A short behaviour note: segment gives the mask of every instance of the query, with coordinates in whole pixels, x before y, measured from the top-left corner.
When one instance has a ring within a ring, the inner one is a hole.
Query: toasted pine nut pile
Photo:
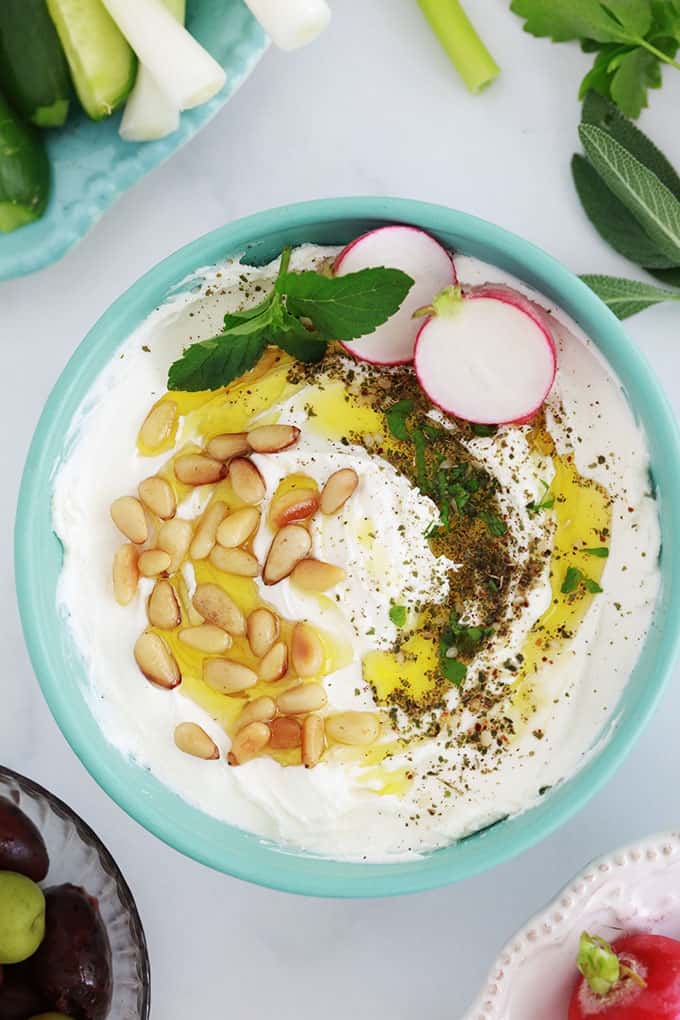
[[[326,655],[321,637],[305,620],[285,622],[263,602],[246,615],[219,583],[198,583],[190,600],[181,570],[186,563],[207,560],[217,571],[233,577],[260,578],[265,586],[273,586],[288,578],[302,590],[320,593],[330,590],[345,579],[343,568],[314,558],[309,523],[317,512],[329,516],[340,512],[360,484],[356,471],[347,467],[330,475],[320,492],[310,486],[285,489],[270,499],[266,515],[275,534],[262,564],[253,553],[252,541],[259,528],[267,495],[265,481],[250,454],[273,455],[298,443],[301,431],[294,426],[277,424],[258,426],[247,432],[214,435],[204,447],[170,457],[171,473],[143,479],[135,495],[122,495],[110,505],[111,521],[127,541],[114,553],[113,590],[119,606],[128,606],[137,596],[140,577],[155,579],[146,607],[148,626],[134,644],[134,658],[143,676],[156,686],[170,691],[182,683],[181,669],[163,633],[175,632],[181,643],[202,656],[202,682],[225,698],[240,699],[241,709],[233,727],[227,762],[238,766],[262,754],[299,749],[300,763],[309,769],[321,761],[329,744],[369,746],[379,739],[382,727],[378,713],[357,711],[329,714],[323,680]],[[143,451],[159,452],[173,436],[178,420],[177,404],[164,399],[150,411],[140,429],[138,441]],[[228,479],[236,506],[214,496],[194,521],[177,517],[178,487],[214,485]],[[180,751],[205,761],[220,759],[220,748],[200,725],[186,720],[175,727],[174,742]],[[234,638],[246,638],[257,667],[239,661],[233,651]],[[289,679],[290,684],[269,696],[266,685]]]

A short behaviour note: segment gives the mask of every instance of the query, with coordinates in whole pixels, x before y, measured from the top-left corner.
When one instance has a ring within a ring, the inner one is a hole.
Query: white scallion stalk
[[[224,70],[213,58],[173,16],[159,0],[103,0],[104,5],[137,55],[141,64],[146,67],[159,87],[179,110],[192,108],[209,100],[223,87],[226,77]]]
[[[292,50],[312,42],[327,26],[331,17],[331,11],[325,0],[245,0],[247,5],[277,47],[286,50]]]
[[[140,63],[134,87],[126,103],[119,130],[122,140],[133,142],[143,142],[161,139],[177,130],[180,122],[180,109],[158,85],[146,65]],[[162,0],[165,6],[180,24],[184,24],[185,14],[185,0]]]

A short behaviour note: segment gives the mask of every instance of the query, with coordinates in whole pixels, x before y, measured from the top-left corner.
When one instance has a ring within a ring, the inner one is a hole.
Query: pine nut
[[[278,710],[285,715],[299,715],[317,711],[325,706],[327,702],[327,698],[324,688],[319,684],[313,683],[299,684],[278,696],[277,701]]]
[[[215,545],[217,530],[227,513],[228,509],[225,503],[219,500],[210,503],[204,512],[196,529],[189,551],[192,559],[197,560],[207,558]]]
[[[220,571],[243,577],[257,577],[260,572],[260,566],[254,555],[247,551],[239,548],[225,548],[216,544],[210,555],[210,562]]]
[[[134,655],[136,663],[141,671],[148,680],[161,687],[171,689],[179,685],[182,678],[176,661],[166,643],[159,635],[149,632],[144,632],[137,640],[134,647]]]
[[[203,680],[208,686],[222,694],[227,695],[238,693],[248,689],[257,683],[257,676],[254,671],[233,660],[216,658],[203,660]]]
[[[218,585],[210,583],[204,583],[198,585],[194,593],[192,601],[194,607],[204,620],[217,626],[234,636],[245,635],[245,618],[240,609],[229,595]]]
[[[250,448],[246,433],[234,433],[232,434],[223,434],[216,436],[208,442],[206,449],[207,453],[212,457],[221,461],[227,461],[235,457],[250,453]]]
[[[204,760],[214,760],[220,758],[219,749],[210,736],[197,724],[190,722],[185,722],[176,726],[174,733],[174,740],[177,747],[185,753]]]
[[[291,641],[291,651],[293,670],[299,677],[309,677],[317,675],[321,672],[324,662],[324,649],[316,632],[308,623],[298,622],[293,629]]]
[[[160,580],[156,582],[148,601],[147,613],[150,624],[155,627],[165,630],[172,630],[181,624],[181,613],[178,601],[172,584],[166,580]]]
[[[162,401],[149,411],[138,433],[138,444],[150,450],[155,450],[162,446],[170,436],[178,418],[178,405],[172,401]]]
[[[261,606],[250,613],[247,620],[247,635],[251,650],[257,658],[261,658],[267,654],[277,640],[280,632],[279,618],[273,612]]]
[[[252,505],[261,503],[266,493],[266,488],[264,480],[258,469],[250,460],[240,457],[232,460],[229,465],[229,477],[236,496],[245,503]]]
[[[292,571],[291,580],[299,587],[309,591],[323,592],[333,587],[345,579],[345,571],[340,567],[312,558],[308,558],[299,562]]]
[[[291,717],[282,716],[273,720],[270,724],[270,738],[269,747],[274,750],[281,750],[292,749],[300,746],[302,737],[302,729],[298,720]]]
[[[157,476],[153,476],[144,480],[139,484],[138,491],[140,499],[149,510],[164,521],[173,518],[176,512],[176,499],[174,491],[166,479]]]
[[[258,678],[262,681],[269,682],[273,682],[277,681],[283,677],[287,671],[288,667],[288,650],[285,642],[281,641],[274,644],[261,660],[258,667]]]
[[[138,550],[134,544],[126,544],[119,547],[114,556],[113,567],[113,586],[115,599],[119,605],[124,606],[128,605],[136,595],[139,577],[137,562],[138,558]]]
[[[329,716],[325,718],[325,731],[328,739],[338,743],[353,746],[365,746],[375,743],[380,733],[380,725],[378,717],[375,713],[357,711],[353,712],[349,711]]]
[[[328,479],[321,493],[320,506],[321,512],[326,515],[333,515],[341,509],[357,488],[359,481],[356,471],[350,468],[346,468],[335,472]]]
[[[167,569],[169,573],[175,573],[181,566],[188,553],[193,533],[191,523],[185,519],[174,518],[160,525],[157,537],[157,546],[169,554],[171,562]]]
[[[110,515],[115,525],[125,536],[130,541],[136,544],[142,544],[148,539],[148,527],[143,507],[139,500],[131,496],[123,496],[113,501],[110,508]]]
[[[312,516],[319,508],[320,496],[316,490],[308,488],[291,489],[274,497],[271,502],[269,510],[269,520],[273,529],[278,530],[287,524],[305,520]]]
[[[190,486],[198,486],[217,482],[226,476],[227,470],[226,466],[220,461],[202,454],[188,454],[177,457],[174,463],[174,472],[179,481]]]
[[[287,525],[277,532],[271,544],[263,570],[263,580],[266,585],[271,585],[277,583],[289,575],[298,562],[307,557],[311,549],[312,539],[307,529],[298,525]]]
[[[324,722],[322,716],[311,714],[305,717],[302,724],[302,764],[308,768],[314,767],[321,759],[324,751]]]
[[[260,426],[253,429],[247,434],[248,443],[253,451],[261,453],[275,453],[288,448],[296,443],[300,435],[300,429],[294,426],[274,424],[276,425]]]
[[[272,720],[276,714],[276,705],[273,699],[269,697],[263,696],[254,699],[248,702],[241,713],[236,723],[236,730],[238,731],[252,722],[268,722]]]
[[[154,577],[167,571],[171,563],[171,556],[163,550],[159,549],[150,549],[142,552],[139,556],[138,563],[138,567],[140,574],[146,577]]]
[[[180,631],[179,636],[180,641],[192,648],[207,654],[221,654],[229,649],[233,643],[230,635],[220,628],[211,624],[201,624],[194,626],[188,627]]]
[[[236,734],[233,740],[231,749],[227,757],[229,766],[242,764],[260,753],[269,743],[270,731],[266,723],[255,721],[247,725]]]
[[[261,514],[259,510],[254,507],[244,507],[226,516],[217,529],[217,543],[226,548],[232,548],[240,546],[246,542],[259,526]]]

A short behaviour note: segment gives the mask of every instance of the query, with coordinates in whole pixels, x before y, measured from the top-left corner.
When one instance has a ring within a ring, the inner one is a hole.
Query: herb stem
[[[432,29],[471,93],[477,94],[498,76],[500,69],[477,33],[458,0],[417,0]]]
[[[656,56],[661,61],[670,65],[679,70],[680,70],[680,63],[670,57],[645,39],[643,37],[635,40],[640,46],[645,48],[649,52]]]

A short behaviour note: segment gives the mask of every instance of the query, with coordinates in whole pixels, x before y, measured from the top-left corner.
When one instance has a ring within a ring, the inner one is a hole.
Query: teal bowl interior
[[[261,213],[218,229],[167,258],[138,281],[109,308],[75,352],[49,397],[31,446],[20,491],[16,531],[16,580],[20,611],[31,658],[50,708],[70,745],[105,791],[138,822],[176,849],[216,869],[262,884],[299,893],[347,897],[395,895],[447,884],[496,865],[542,839],[586,802],[618,766],[652,711],[677,654],[680,611],[680,446],[674,418],[658,382],[616,319],[583,283],[544,252],[488,222],[442,207],[402,199],[346,198],[304,203]],[[545,293],[578,321],[618,373],[632,407],[648,436],[662,528],[662,590],[654,621],[619,705],[608,738],[580,772],[551,791],[534,809],[411,862],[379,863],[336,862],[277,846],[201,813],[105,742],[83,694],[87,677],[68,630],[55,609],[55,591],[61,564],[61,547],[52,530],[50,508],[53,473],[62,456],[70,421],[85,394],[124,338],[192,272],[232,254],[245,252],[248,262],[266,262],[285,246],[307,242],[343,244],[365,230],[390,221],[409,223],[428,229],[449,247],[486,260],[514,274]]]

